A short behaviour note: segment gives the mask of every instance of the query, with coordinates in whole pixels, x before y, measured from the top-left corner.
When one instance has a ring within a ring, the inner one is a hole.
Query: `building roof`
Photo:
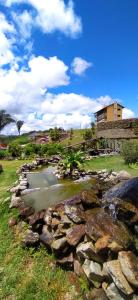
[[[117,102],[115,102],[110,104],[106,106],[105,106],[99,110],[95,112],[95,115],[106,108],[113,105],[113,104],[117,104],[123,108],[125,107]]]

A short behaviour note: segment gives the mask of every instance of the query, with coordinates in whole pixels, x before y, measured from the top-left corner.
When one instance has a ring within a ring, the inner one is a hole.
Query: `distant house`
[[[0,150],[7,150],[7,145],[5,144],[0,143]]]
[[[108,122],[113,121],[122,120],[122,111],[124,107],[120,104],[116,102],[114,103],[113,103],[101,109],[95,113],[96,123],[103,122]]]

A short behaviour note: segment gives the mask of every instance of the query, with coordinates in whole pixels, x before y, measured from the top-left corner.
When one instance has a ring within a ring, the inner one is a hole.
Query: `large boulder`
[[[100,288],[101,284],[103,281],[105,277],[105,275],[100,264],[89,260],[87,258],[82,266],[82,267],[86,275],[89,280],[94,286],[98,288],[99,286]]]
[[[111,260],[113,261],[109,261],[105,263],[104,264],[104,269],[106,273],[110,276],[117,287],[120,290],[126,295],[131,295],[134,291],[135,290],[131,287],[126,278],[122,272],[121,266],[119,260]]]
[[[131,237],[127,228],[126,228],[124,224],[118,221],[114,222],[113,218],[107,213],[105,212],[103,208],[96,208],[89,211],[86,216],[86,225],[85,227],[86,233],[92,240],[96,242],[95,246],[98,251],[103,250],[107,248],[117,252],[122,249],[127,249],[131,244],[133,240],[132,239],[132,235]]]
[[[138,177],[134,178],[132,178],[128,180],[113,187],[106,192],[104,196],[105,203],[110,204],[112,203],[112,198],[114,202],[114,198],[122,199],[123,200],[131,203],[138,208]]]
[[[131,284],[136,287],[138,287],[138,257],[136,257],[131,251],[125,252],[127,251],[122,251],[120,252],[119,253],[118,258],[120,262],[121,268],[123,273],[129,282]]]

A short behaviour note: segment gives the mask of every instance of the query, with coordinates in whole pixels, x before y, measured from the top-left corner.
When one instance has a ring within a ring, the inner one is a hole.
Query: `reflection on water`
[[[23,196],[24,201],[29,205],[33,207],[38,211],[46,208],[60,202],[73,196],[77,194],[84,189],[90,189],[92,182],[92,180],[90,179],[86,181],[85,180],[80,182],[73,182],[68,180],[60,181],[60,183],[54,173],[55,169],[51,167],[44,170],[39,173],[29,173],[28,175],[29,187],[32,188],[40,187],[40,189],[39,190],[35,190]]]

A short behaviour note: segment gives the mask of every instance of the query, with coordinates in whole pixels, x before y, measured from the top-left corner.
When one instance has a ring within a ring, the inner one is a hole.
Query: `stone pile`
[[[103,192],[99,183],[99,179],[105,179],[110,176],[117,178],[118,174],[111,172],[109,176],[106,170],[96,173],[95,183],[89,191],[85,190],[78,195],[72,198],[60,203],[55,206],[39,212],[35,212],[33,208],[27,206],[22,200],[20,196],[22,192],[21,187],[27,186],[26,173],[24,173],[25,169],[23,168],[19,179],[20,181],[18,190],[12,192],[11,207],[18,207],[20,219],[28,224],[28,229],[23,233],[22,243],[23,247],[37,246],[41,244],[45,245],[46,249],[53,252],[55,256],[57,264],[68,270],[73,270],[78,276],[82,276],[88,280],[90,288],[90,292],[86,295],[84,295],[84,299],[100,299],[119,300],[123,299],[134,300],[138,300],[138,239],[137,235],[138,225],[138,205],[136,199],[138,199],[138,194],[135,187],[138,183],[138,178],[128,180],[128,193],[130,201],[121,195],[121,199],[117,203],[117,209],[114,219],[108,205],[104,201],[105,209],[101,200],[104,199]],[[110,204],[114,204],[114,195],[111,190]],[[135,198],[130,196],[130,191],[132,194],[136,193]],[[124,183],[118,189],[123,188]],[[116,194],[118,195],[116,188]]]

